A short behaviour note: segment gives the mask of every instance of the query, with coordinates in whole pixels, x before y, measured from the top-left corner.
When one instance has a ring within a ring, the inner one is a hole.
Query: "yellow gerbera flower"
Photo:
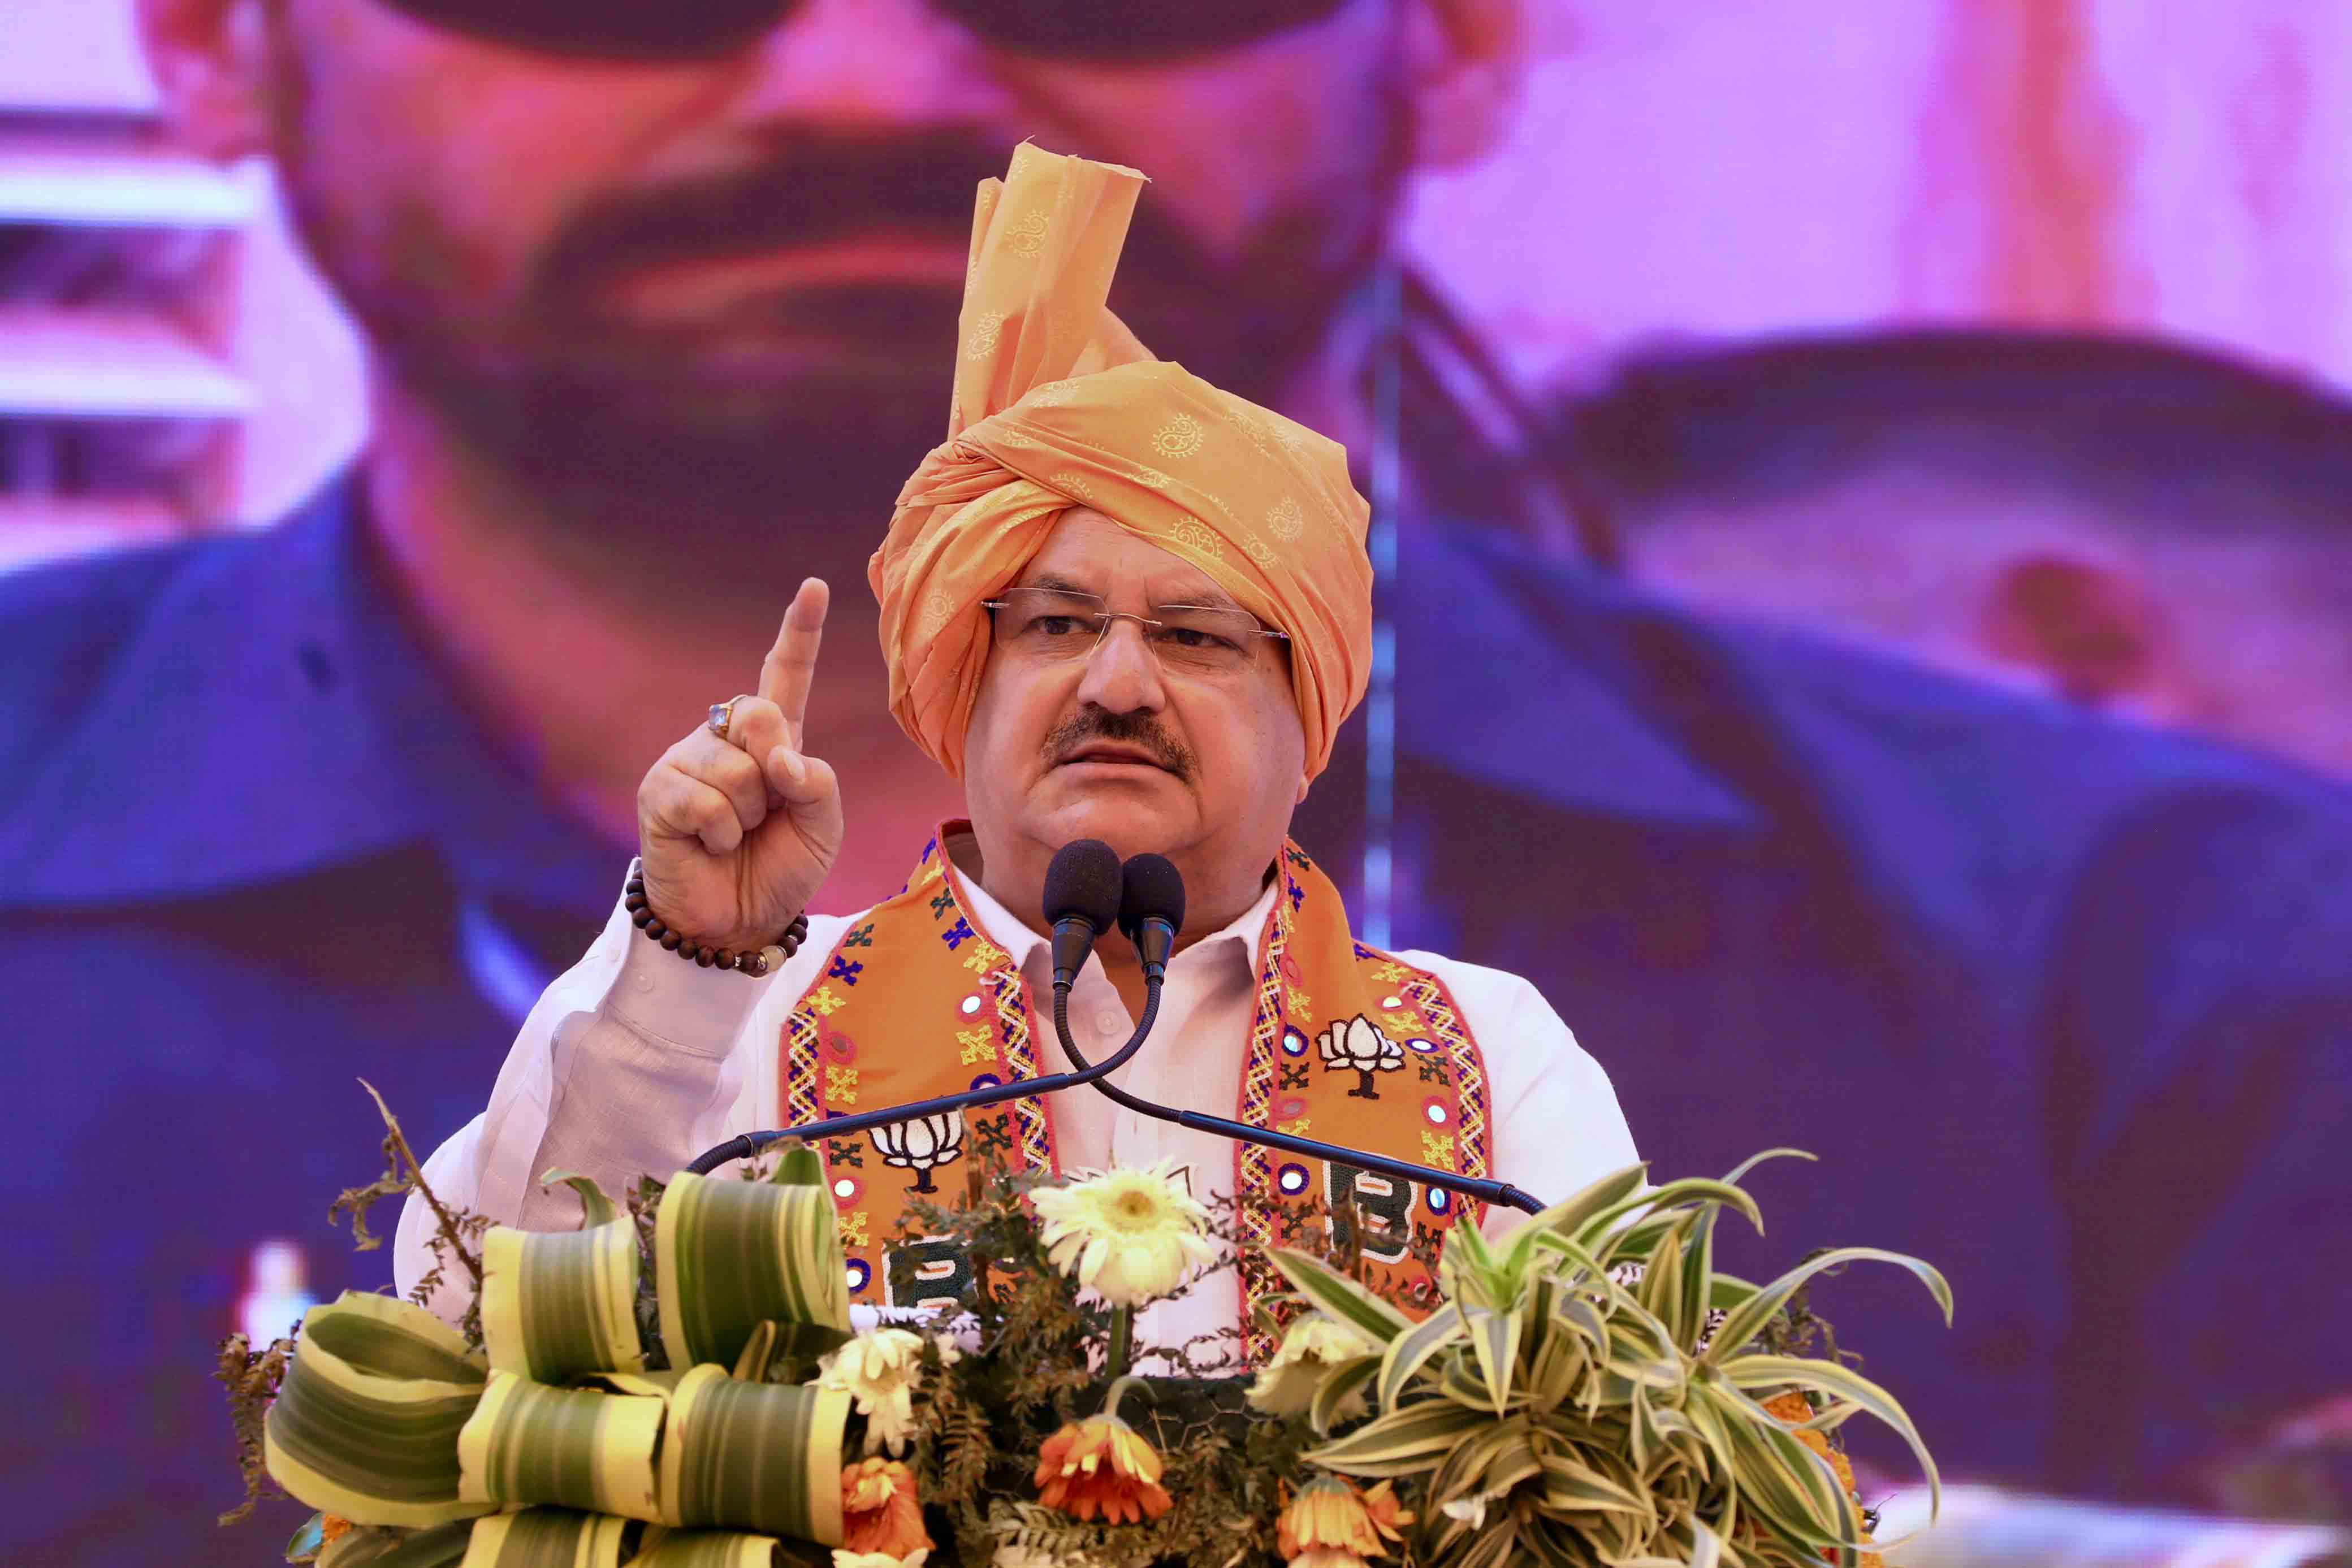
[[[1344,1322],[1318,1313],[1301,1318],[1291,1325],[1276,1354],[1260,1371],[1246,1396],[1251,1406],[1270,1414],[1286,1416],[1306,1413],[1328,1371],[1343,1362],[1376,1354],[1379,1349],[1365,1333]],[[1360,1412],[1366,1406],[1360,1390],[1344,1402],[1337,1416],[1342,1420]]]
[[[920,1383],[921,1336],[903,1329],[881,1328],[857,1336],[820,1362],[819,1386],[845,1391],[854,1396],[857,1413],[866,1417],[866,1453],[870,1456],[887,1450],[893,1458],[902,1455],[915,1430],[910,1397]]]
[[[1133,1307],[1171,1294],[1192,1269],[1213,1262],[1217,1252],[1205,1233],[1208,1211],[1173,1181],[1171,1161],[1163,1160],[1148,1168],[1081,1173],[1082,1178],[1058,1188],[1040,1188],[1032,1197],[1044,1226],[1040,1234],[1053,1263],[1110,1305]]]

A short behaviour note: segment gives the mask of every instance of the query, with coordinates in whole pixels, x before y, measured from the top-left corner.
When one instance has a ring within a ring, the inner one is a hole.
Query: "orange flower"
[[[1359,1560],[1386,1553],[1390,1544],[1401,1540],[1401,1527],[1413,1523],[1415,1515],[1401,1507],[1389,1481],[1384,1480],[1369,1494],[1360,1494],[1351,1483],[1338,1478],[1318,1477],[1303,1487],[1284,1511],[1278,1522],[1278,1546],[1286,1561],[1307,1557],[1321,1563]]]
[[[1158,1485],[1164,1461],[1148,1441],[1115,1416],[1102,1415],[1066,1426],[1044,1442],[1034,1479],[1045,1505],[1087,1522],[1099,1516],[1112,1524],[1158,1519],[1173,1506],[1170,1495]]]
[[[1383,1479],[1363,1497],[1366,1510],[1375,1527],[1386,1541],[1392,1542],[1401,1542],[1402,1527],[1415,1523],[1416,1516],[1412,1511],[1405,1510],[1394,1493],[1391,1480]]]
[[[842,1479],[845,1549],[851,1552],[881,1554],[902,1559],[933,1546],[923,1522],[911,1470],[902,1462],[871,1457],[844,1469]]]

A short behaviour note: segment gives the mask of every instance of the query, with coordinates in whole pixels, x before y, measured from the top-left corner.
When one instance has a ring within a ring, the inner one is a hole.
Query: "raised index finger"
[[[788,727],[792,744],[797,749],[803,747],[806,705],[829,604],[829,589],[823,580],[810,577],[802,583],[786,612],[777,640],[763,664],[757,694],[778,706]]]

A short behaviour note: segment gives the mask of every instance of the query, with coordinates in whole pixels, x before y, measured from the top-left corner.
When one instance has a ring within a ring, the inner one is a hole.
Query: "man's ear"
[[[1523,93],[1529,46],[1526,0],[1406,0],[1406,84],[1412,113],[1414,163],[1423,169],[1444,169],[1476,162],[1495,152],[1514,127]]]
[[[2027,552],[2000,563],[1990,582],[1978,629],[1985,653],[2000,664],[2036,673],[2058,695],[2089,707],[2132,707],[2162,703],[2176,655],[2160,609],[2141,576],[2127,567],[2079,554],[2044,549]]]
[[[224,163],[271,149],[269,46],[266,0],[136,0],[142,47],[171,120],[184,144]]]

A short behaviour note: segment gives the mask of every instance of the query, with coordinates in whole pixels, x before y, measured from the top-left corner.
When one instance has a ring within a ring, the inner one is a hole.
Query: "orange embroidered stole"
[[[1295,845],[1286,844],[1276,870],[1280,884],[1260,941],[1256,1003],[1238,1094],[1237,1120],[1475,1176],[1489,1174],[1491,1115],[1484,1061],[1446,988],[1435,976],[1354,942],[1338,890]],[[941,843],[966,826],[950,822],[927,848],[906,889],[851,925],[787,1019],[780,1044],[781,1101],[788,1125],[1036,1076],[1052,1012],[1039,1013],[1014,960],[975,928]],[[852,1302],[905,1308],[958,1297],[970,1282],[969,1266],[948,1242],[899,1236],[908,1197],[941,1192],[937,1172],[982,1153],[1019,1167],[1056,1169],[1050,1095],[823,1141],[847,1260]],[[1280,1209],[1325,1203],[1344,1241],[1359,1237],[1373,1284],[1401,1301],[1429,1280],[1410,1249],[1481,1207],[1441,1189],[1236,1142],[1234,1187],[1253,1246],[1280,1242]],[[1273,1270],[1245,1252],[1242,1281],[1248,1356],[1262,1361],[1274,1347],[1250,1307],[1286,1287]]]

